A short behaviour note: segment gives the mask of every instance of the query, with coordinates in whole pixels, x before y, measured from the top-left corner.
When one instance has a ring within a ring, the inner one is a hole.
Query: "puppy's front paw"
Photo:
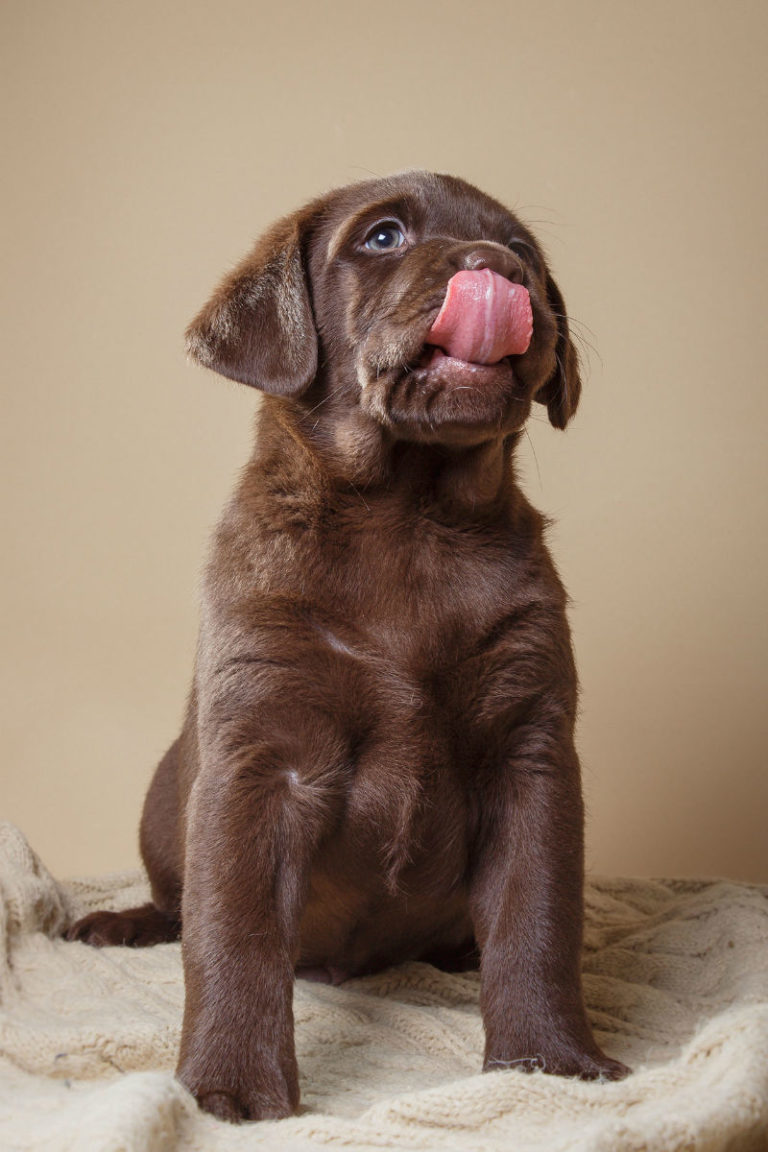
[[[200,1108],[219,1119],[232,1123],[247,1121],[283,1119],[294,1114],[298,1108],[299,1096],[297,1078],[295,1070],[288,1076],[267,1077],[264,1073],[250,1075],[244,1070],[231,1069],[218,1075],[197,1076],[193,1067],[186,1065],[177,1071],[178,1078],[196,1099]]]
[[[217,1090],[217,1091],[193,1093],[201,1110],[207,1112],[217,1118],[232,1123],[248,1121],[283,1119],[294,1114],[296,1107],[286,1098],[280,1099],[277,1094],[268,1096],[258,1092]]]
[[[196,1097],[198,1105],[201,1109],[219,1119],[232,1123],[270,1119],[282,1119],[292,1115],[295,1109],[268,1103],[250,1103],[228,1092],[210,1092]]]
[[[591,1060],[588,1065],[576,1074],[582,1079],[593,1079],[615,1081],[623,1079],[632,1073],[632,1069],[621,1062],[600,1053],[600,1058]]]
[[[515,1068],[528,1072],[539,1070],[549,1074],[589,1080],[615,1081],[622,1079],[631,1073],[631,1069],[619,1061],[605,1056],[596,1045],[583,1046],[561,1042],[546,1041],[525,1046],[525,1050],[516,1052],[514,1047],[504,1047],[497,1052],[487,1052],[482,1071],[489,1071],[501,1068]]]

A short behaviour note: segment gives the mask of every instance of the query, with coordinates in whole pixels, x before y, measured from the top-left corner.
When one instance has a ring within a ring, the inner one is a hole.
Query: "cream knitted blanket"
[[[0,1150],[167,1152],[174,1150],[418,1149],[463,1152],[766,1152],[768,1148],[768,891],[728,882],[593,880],[588,888],[584,980],[590,1014],[602,1046],[636,1070],[622,1083],[585,1083],[517,1071],[479,1072],[482,1044],[477,973],[446,975],[425,964],[412,963],[338,987],[296,982],[296,1035],[302,1086],[302,1113],[288,1120],[232,1127],[203,1114],[173,1077],[183,999],[179,944],[98,950],[57,937],[69,918],[99,906],[121,907],[147,899],[147,885],[139,871],[66,884],[56,883],[13,825],[0,825]]]

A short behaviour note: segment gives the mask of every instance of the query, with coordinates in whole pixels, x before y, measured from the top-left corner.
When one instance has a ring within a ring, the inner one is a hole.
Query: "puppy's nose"
[[[500,245],[492,244],[472,244],[463,246],[454,253],[452,262],[458,270],[476,271],[484,269],[488,269],[516,283],[521,283],[523,278],[523,271],[522,264],[516,254]]]

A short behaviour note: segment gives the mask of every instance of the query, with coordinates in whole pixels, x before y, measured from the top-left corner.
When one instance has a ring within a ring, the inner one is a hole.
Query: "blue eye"
[[[400,248],[405,242],[405,236],[400,226],[393,222],[386,222],[375,225],[366,236],[364,247],[370,251],[379,252],[391,251]]]

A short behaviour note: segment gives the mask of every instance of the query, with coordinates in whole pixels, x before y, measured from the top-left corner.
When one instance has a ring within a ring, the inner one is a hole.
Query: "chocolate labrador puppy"
[[[294,975],[336,982],[410,959],[461,969],[479,956],[486,1069],[512,1066],[583,1078],[619,1078],[628,1069],[599,1050],[586,1017],[581,988],[583,817],[579,767],[573,736],[577,690],[563,588],[543,540],[543,517],[531,507],[515,481],[514,451],[534,402],[545,406],[553,426],[563,429],[576,409],[581,383],[563,302],[533,234],[503,206],[456,177],[412,172],[349,186],[322,197],[276,224],[227,278],[188,329],[188,348],[197,362],[262,391],[255,450],[216,532],[205,584],[197,664],[183,731],[161,762],[148,792],[141,825],[141,850],[152,884],[152,904],[120,913],[96,912],[72,926],[68,936],[94,944],[148,944],[182,938],[186,999],[178,1074],[205,1110],[228,1120],[284,1117],[296,1110],[299,1095],[291,1012]]]

